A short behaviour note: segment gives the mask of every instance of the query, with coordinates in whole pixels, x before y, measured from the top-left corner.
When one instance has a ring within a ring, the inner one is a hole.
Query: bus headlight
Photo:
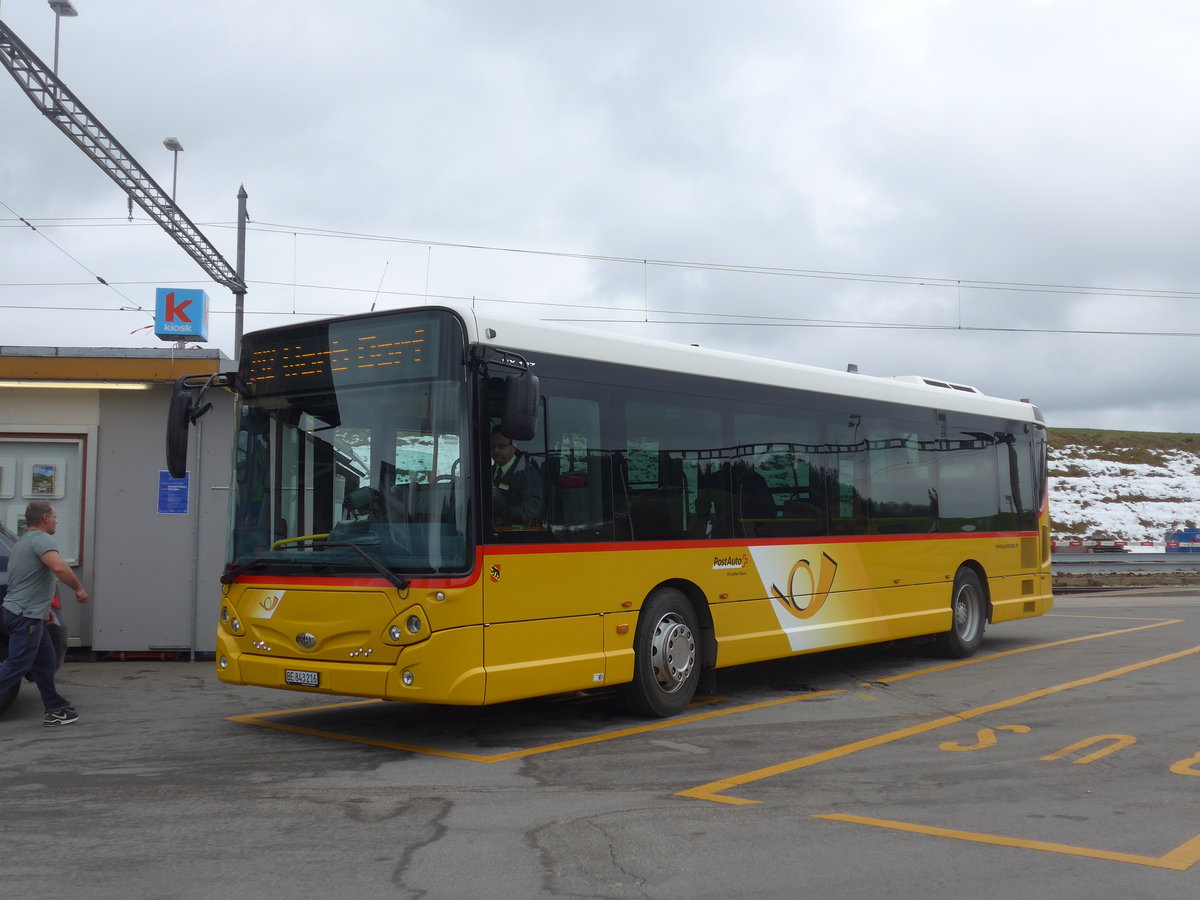
[[[385,626],[382,635],[387,642],[394,645],[408,645],[427,640],[432,636],[432,629],[428,619],[420,605],[413,605],[402,611]]]

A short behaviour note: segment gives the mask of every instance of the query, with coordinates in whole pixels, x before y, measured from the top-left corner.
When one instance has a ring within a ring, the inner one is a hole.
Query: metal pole
[[[56,11],[55,18],[55,30],[54,51],[53,72],[56,77],[58,73],[59,57],[59,36],[60,32],[61,16]]]
[[[203,446],[202,437],[202,419],[195,422],[196,430],[196,467],[192,501],[195,507],[194,513],[193,552],[190,628],[190,662],[196,662],[198,635],[197,623],[198,605],[200,541],[203,521],[202,504],[203,495],[202,474]]]
[[[178,160],[178,151],[173,151],[173,170],[172,193],[172,203],[176,203],[177,174]]]
[[[243,184],[239,189],[238,196],[236,271],[236,278],[241,288],[235,292],[234,368],[235,372],[240,366],[240,356],[243,331],[245,287],[245,248],[247,213],[247,194]]]

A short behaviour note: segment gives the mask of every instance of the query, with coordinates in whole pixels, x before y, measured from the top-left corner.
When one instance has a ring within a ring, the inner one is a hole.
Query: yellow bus
[[[878,377],[508,318],[450,304],[323,320],[248,334],[241,347],[239,371],[212,379],[184,378],[176,385],[168,433],[168,466],[179,475],[185,464],[188,424],[203,410],[203,389],[220,384],[238,393],[230,540],[217,635],[217,672],[224,682],[312,692],[441,704],[480,705],[597,688],[618,688],[633,710],[648,716],[674,716],[718,668],[925,635],[953,658],[974,653],[988,624],[1035,616],[1051,609],[1045,425],[1035,405],[989,397],[968,386],[922,377]]]

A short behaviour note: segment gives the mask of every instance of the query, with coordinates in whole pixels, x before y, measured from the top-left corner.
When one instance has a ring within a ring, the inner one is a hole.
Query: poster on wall
[[[66,473],[65,459],[28,458],[25,465],[24,494],[25,498],[42,500],[61,499],[64,495]]]
[[[167,470],[160,470],[157,513],[161,515],[187,515],[189,511],[190,479],[190,473],[186,473],[182,478],[174,478]]]
[[[13,497],[15,492],[16,476],[16,461],[15,457],[0,456],[0,499],[9,499]]]
[[[50,464],[36,464],[31,465],[31,495],[35,497],[57,497],[56,486],[56,479],[57,467]]]

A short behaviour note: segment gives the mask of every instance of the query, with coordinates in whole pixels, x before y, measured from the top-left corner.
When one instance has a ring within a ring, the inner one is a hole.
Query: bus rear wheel
[[[638,715],[662,718],[674,716],[687,707],[695,694],[700,677],[699,628],[695,611],[682,592],[674,588],[659,588],[650,594],[642,607],[634,639],[634,676],[632,682],[623,688],[623,698],[630,709]]]
[[[981,580],[976,572],[968,568],[961,568],[955,576],[951,599],[952,621],[950,629],[936,637],[939,654],[951,658],[965,658],[973,655],[981,643],[986,624],[986,600]]]

